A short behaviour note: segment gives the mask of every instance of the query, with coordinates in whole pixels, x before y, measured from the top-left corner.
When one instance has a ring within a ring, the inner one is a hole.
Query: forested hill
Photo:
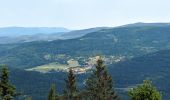
[[[128,58],[130,58],[153,52],[164,49],[169,49],[170,47],[170,26],[166,24],[163,26],[164,25],[158,26],[144,26],[124,27],[120,27],[108,29],[99,30],[99,31],[86,34],[86,35],[79,38],[73,39],[63,40],[59,40],[48,42],[32,42],[7,46],[9,45],[1,45],[2,49],[0,51],[0,63],[2,64],[13,65],[13,67],[24,68],[32,67],[56,61],[56,56],[63,54],[67,56],[76,57],[82,57],[94,55],[115,55],[124,56]],[[46,60],[46,56],[50,56],[50,58]]]
[[[170,98],[170,90],[169,86],[170,82],[169,78],[170,74],[170,50],[164,50],[160,51],[144,55],[140,57],[133,58],[133,59],[120,62],[114,65],[110,65],[109,70],[111,74],[112,72],[113,77],[117,80],[117,77],[119,81],[118,85],[122,85],[119,87],[129,88],[127,87],[133,86],[140,83],[141,82],[145,79],[149,79],[153,81],[153,82],[160,91],[162,92],[163,96],[163,100],[169,100]]]
[[[64,87],[63,80],[65,79],[66,75],[66,73],[61,72],[46,74],[44,74],[36,72],[30,72],[23,70],[15,68],[10,68],[10,82],[12,82],[16,87],[18,92],[22,93],[22,96],[19,98],[22,98],[26,96],[31,96],[33,100],[45,100],[47,97],[49,90],[49,86],[50,88],[51,84],[57,84],[57,89],[60,94],[63,90],[62,88]],[[22,99],[20,100],[24,100],[26,99]]]
[[[169,100],[170,98],[170,90],[169,86],[170,82],[169,78],[170,68],[170,60],[169,62],[170,56],[170,50],[163,50],[161,51],[152,53],[144,55],[140,57],[138,57],[111,65],[108,66],[109,73],[111,74],[114,81],[114,85],[117,91],[121,91],[119,93],[122,97],[122,99],[126,100],[124,96],[124,93],[127,97],[127,89],[131,87],[141,83],[144,79],[148,79],[152,80],[154,85],[158,88],[158,90],[162,92],[163,98],[163,100]],[[45,74],[36,72],[29,72],[22,70],[14,68],[10,68],[10,72],[11,80],[14,85],[16,85],[17,89],[27,95],[33,96],[33,100],[41,100],[47,97],[47,95],[49,88],[52,83],[55,83],[57,87],[57,91],[61,94],[64,83],[62,80],[66,78],[66,73],[61,72],[49,73]],[[87,78],[88,74],[78,74],[80,75],[75,75],[77,76],[78,86],[80,88],[84,86],[83,81]]]

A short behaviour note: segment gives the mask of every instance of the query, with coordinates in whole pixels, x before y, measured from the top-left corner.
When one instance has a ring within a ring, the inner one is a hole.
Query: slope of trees
[[[113,87],[112,78],[108,73],[102,59],[99,59],[97,62],[96,66],[93,72],[89,78],[87,79],[86,84],[86,88],[83,90],[78,92],[78,91],[76,83],[76,76],[75,76],[73,71],[71,68],[69,71],[67,79],[65,81],[65,86],[64,95],[60,95],[58,99],[61,98],[63,98],[65,100],[98,100],[118,100],[120,99],[118,95],[116,93]],[[48,93],[51,94],[47,97],[49,98],[53,98],[57,97],[52,93],[56,93],[51,91],[53,90],[51,89],[52,90]],[[54,99],[50,99],[48,100],[52,100]],[[55,91],[54,89],[53,91]]]
[[[60,96],[56,91],[56,89],[55,84],[52,84],[48,95],[48,100],[120,100],[120,97],[117,95],[113,86],[113,83],[112,78],[107,71],[107,70],[102,59],[100,58],[97,62],[97,63],[95,68],[91,74],[87,79],[85,83],[86,87],[82,90],[78,90],[77,84],[76,77],[73,70],[71,68],[65,81],[65,87],[64,94],[60,94]],[[130,90],[129,89],[128,95],[129,93],[130,100],[162,100],[162,96],[160,92],[151,84],[151,82],[146,80],[144,83]],[[0,75],[0,100],[14,100],[16,96],[18,96],[16,89],[9,81],[9,71],[7,67],[8,66],[3,66]],[[31,97],[28,96],[24,99],[27,100],[31,100]]]
[[[78,92],[78,90],[76,84],[76,78],[73,72],[74,71],[70,69],[68,76],[68,77],[65,82],[66,82],[66,88],[64,93],[65,93],[64,95],[60,95],[60,98],[55,99],[58,100],[120,100],[120,98],[116,93],[113,87],[112,77],[109,75],[102,59],[100,58],[97,62],[96,66],[91,75],[86,81],[86,86],[84,90]],[[132,88],[134,89],[129,90],[128,95],[129,93],[130,100],[162,100],[162,98],[160,92],[156,90],[156,88],[152,85],[150,81],[145,80],[143,84],[138,86],[137,88]],[[52,100],[54,99],[50,99],[48,100]],[[53,97],[52,94],[51,97]]]

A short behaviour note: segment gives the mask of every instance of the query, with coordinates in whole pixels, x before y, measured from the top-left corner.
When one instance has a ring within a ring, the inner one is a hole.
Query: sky
[[[131,23],[142,22],[150,23],[155,22],[170,22],[170,0],[0,0],[0,27],[14,26],[29,27],[64,27],[70,29],[81,29],[95,27],[100,27],[105,26],[112,27]]]

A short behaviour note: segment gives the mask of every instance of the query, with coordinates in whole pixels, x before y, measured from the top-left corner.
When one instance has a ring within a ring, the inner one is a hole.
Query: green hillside
[[[127,91],[129,88],[141,83],[145,79],[150,79],[152,80],[154,85],[157,87],[159,91],[161,91],[163,96],[163,100],[169,100],[170,96],[170,90],[169,86],[170,82],[169,78],[170,74],[170,50],[165,50],[161,51],[152,53],[139,57],[138,57],[115,64],[108,66],[108,69],[113,78],[116,90],[118,91],[121,96],[123,100],[128,100],[127,97]],[[58,92],[60,93],[62,92],[63,84],[63,79],[66,77],[66,73],[62,72],[56,72],[43,74],[43,73],[34,72],[26,71],[19,69],[12,69],[14,68],[10,69],[11,73],[11,80],[17,87],[17,89],[27,95],[31,95],[33,98],[33,100],[41,100],[45,98],[46,98],[48,91],[49,88],[52,83],[56,83]],[[80,89],[84,87],[84,83],[83,85],[84,79],[86,79],[87,78],[89,74],[85,73],[87,74],[77,74],[76,77],[77,75],[78,86]]]
[[[153,26],[131,27],[121,27],[101,30],[96,32],[90,33],[80,38],[74,39],[63,40],[59,40],[48,42],[33,42],[20,44],[9,49],[1,50],[0,53],[0,63],[2,64],[13,65],[13,67],[22,68],[29,68],[46,64],[53,62],[58,62],[62,63],[67,62],[62,59],[65,59],[79,57],[86,58],[90,56],[99,55],[104,55],[125,56],[126,58],[130,58],[153,52],[164,49],[169,49],[170,47],[170,39],[169,41],[170,35],[170,28],[169,24],[164,26]],[[61,59],[57,57],[60,55],[65,55],[65,58]]]
[[[113,77],[121,82],[116,84],[122,88],[124,87],[124,91],[125,89],[131,86],[134,86],[142,82],[142,80],[147,79],[149,79],[153,81],[153,82],[160,91],[162,92],[163,96],[163,100],[169,100],[170,98],[170,90],[169,86],[170,82],[169,78],[170,74],[170,50],[161,50],[163,51],[155,52],[150,54],[144,55],[140,57],[134,58],[133,59],[117,63],[118,64],[110,65],[109,70],[111,74],[112,72]]]

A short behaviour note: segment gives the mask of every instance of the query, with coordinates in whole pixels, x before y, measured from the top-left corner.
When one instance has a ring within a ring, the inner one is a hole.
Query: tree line
[[[76,77],[73,70],[70,68],[66,79],[65,80],[65,87],[63,90],[63,94],[59,94],[56,90],[56,85],[54,84],[51,85],[47,98],[49,100],[121,100],[121,98],[115,90],[115,89],[113,86],[113,81],[111,76],[108,72],[106,66],[105,67],[104,62],[101,58],[97,60],[97,62],[95,68],[91,74],[85,81],[85,87],[83,90],[79,90],[77,86]],[[141,84],[129,90],[128,93],[130,100],[162,100],[162,96],[160,92],[153,86],[151,81],[147,80],[144,80],[143,84]],[[3,66],[1,70],[0,77],[0,100],[13,100],[17,97],[21,95],[22,95],[22,93],[18,93],[16,90],[15,86],[10,83],[9,78],[9,71],[7,66]],[[28,96],[24,99],[27,100],[31,100],[31,98],[32,97]]]

